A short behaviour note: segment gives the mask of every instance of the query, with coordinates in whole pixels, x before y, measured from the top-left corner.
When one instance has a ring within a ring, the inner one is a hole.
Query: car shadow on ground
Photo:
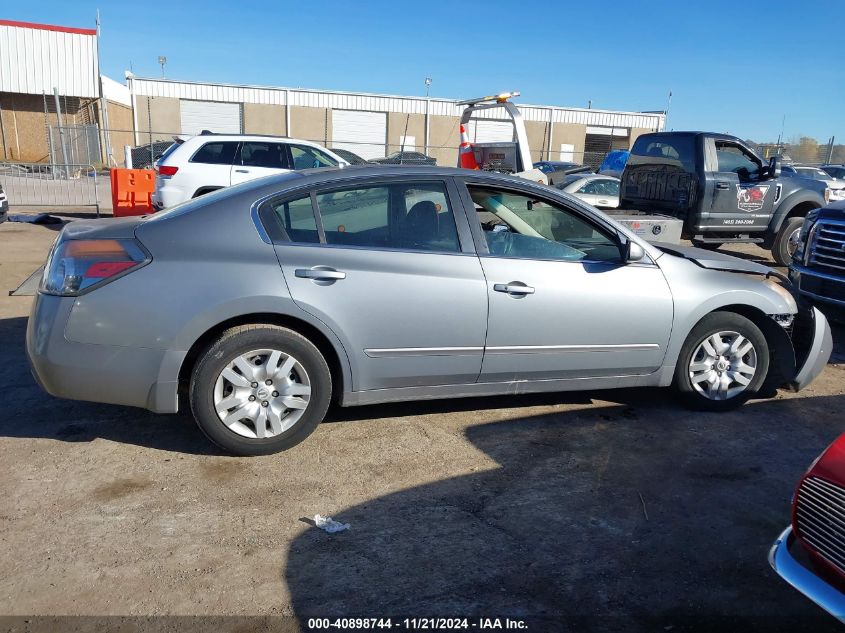
[[[419,617],[423,615],[529,618],[531,630],[720,631],[833,631],[837,623],[776,576],[767,563],[768,548],[789,521],[789,501],[798,479],[813,458],[843,430],[841,417],[845,395],[750,403],[740,410],[719,414],[687,414],[650,391],[651,401],[562,411],[471,426],[466,439],[497,462],[495,467],[396,492],[334,513],[332,518],[352,525],[348,531],[332,535],[309,527],[293,542],[281,574],[291,593],[293,610],[302,623],[311,617]]]

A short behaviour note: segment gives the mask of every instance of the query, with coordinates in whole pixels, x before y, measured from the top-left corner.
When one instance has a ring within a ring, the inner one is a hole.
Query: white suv
[[[156,209],[168,208],[184,201],[227,186],[273,174],[294,170],[318,167],[331,167],[349,164],[344,160],[324,147],[307,141],[281,137],[240,135],[204,134],[185,138],[177,137],[175,143],[165,151],[156,163],[156,182],[152,202]]]

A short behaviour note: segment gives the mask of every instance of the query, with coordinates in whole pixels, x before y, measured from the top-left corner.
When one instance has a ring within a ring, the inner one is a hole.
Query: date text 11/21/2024
[[[445,618],[441,617],[433,618],[420,617],[414,618],[309,618],[307,622],[307,630],[384,630],[389,629],[410,630],[527,630],[528,626],[525,620],[506,618]]]

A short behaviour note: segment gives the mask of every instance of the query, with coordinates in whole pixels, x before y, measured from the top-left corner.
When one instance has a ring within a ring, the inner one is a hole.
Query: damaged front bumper
[[[799,391],[809,385],[821,372],[827,364],[833,349],[833,342],[831,328],[824,314],[814,307],[800,307],[795,320],[792,341],[796,361],[794,375],[786,386],[795,391]]]

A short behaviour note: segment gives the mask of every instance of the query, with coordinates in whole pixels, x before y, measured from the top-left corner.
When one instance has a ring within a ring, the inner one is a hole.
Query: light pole
[[[164,70],[165,64],[167,63],[167,59],[166,56],[158,56],[158,62],[161,67],[161,74],[163,79],[165,75]]]
[[[430,87],[433,81],[431,77],[426,77],[424,81],[426,88],[426,98],[430,97],[429,96]]]
[[[672,96],[672,91],[670,90],[668,94],[667,104],[665,112],[664,121],[664,129],[668,129],[668,119]]]

